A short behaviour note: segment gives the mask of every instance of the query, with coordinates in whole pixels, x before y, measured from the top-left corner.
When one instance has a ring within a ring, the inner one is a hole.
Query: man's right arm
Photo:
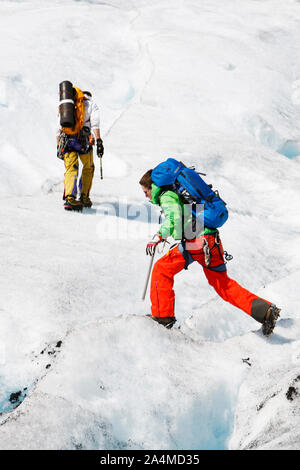
[[[96,139],[97,145],[97,155],[98,157],[102,157],[104,152],[104,148],[100,133],[100,122],[99,109],[96,103],[92,101],[91,106],[91,116],[90,114],[91,128],[93,133]]]
[[[164,240],[169,236],[172,236],[176,240],[181,240],[182,236],[182,211],[181,206],[179,202],[179,198],[177,194],[171,191],[166,191],[161,197],[160,205],[163,211],[165,219],[158,232]]]

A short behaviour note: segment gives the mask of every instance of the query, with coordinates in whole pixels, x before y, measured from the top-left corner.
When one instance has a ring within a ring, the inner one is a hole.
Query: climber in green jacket
[[[224,300],[239,308],[262,324],[263,335],[268,336],[272,333],[281,310],[270,302],[255,295],[241,286],[234,280],[228,277],[224,256],[224,252],[218,230],[203,227],[199,233],[194,233],[191,239],[186,237],[186,229],[191,226],[191,215],[183,217],[185,213],[184,204],[178,194],[168,189],[160,188],[153,183],[151,176],[153,170],[149,170],[143,176],[139,182],[145,195],[152,203],[161,207],[165,219],[159,230],[147,245],[146,254],[153,256],[157,245],[171,235],[178,243],[156,262],[152,272],[150,293],[152,318],[168,328],[172,327],[176,321],[174,312],[175,294],[173,288],[174,276],[196,260],[200,264],[209,283]]]

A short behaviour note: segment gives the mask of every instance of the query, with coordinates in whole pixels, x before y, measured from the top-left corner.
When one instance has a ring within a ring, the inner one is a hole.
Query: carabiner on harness
[[[205,262],[206,267],[209,267],[211,259],[211,254],[210,250],[209,245],[206,239],[203,236],[203,250]]]
[[[233,258],[233,256],[226,251],[224,251],[224,256],[226,261],[231,261]]]
[[[215,236],[215,243],[218,247],[219,249],[219,253],[220,251],[220,250],[219,246],[221,242],[219,234],[219,232],[217,232]],[[224,251],[224,257],[226,261],[231,261],[233,258],[233,256],[226,251]],[[220,254],[221,256],[221,253]]]
[[[61,132],[59,138],[57,149],[57,157],[62,160],[64,160],[64,155],[67,147],[68,141],[68,136],[63,132]]]
[[[218,247],[219,246],[221,242],[220,238],[219,233],[217,230],[215,237],[215,243]]]

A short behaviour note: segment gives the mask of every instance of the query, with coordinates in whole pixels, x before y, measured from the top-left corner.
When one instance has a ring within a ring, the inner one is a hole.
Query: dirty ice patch
[[[45,344],[40,350],[34,351],[27,355],[27,366],[23,362],[22,372],[12,374],[13,366],[17,366],[18,359],[11,349],[6,351],[0,363],[0,414],[5,420],[10,412],[21,405],[26,398],[32,391],[40,379],[45,376],[53,365],[61,351],[62,339],[51,343]]]
[[[88,325],[70,335],[65,343],[64,352],[59,361],[18,409],[13,412],[4,427],[0,427],[1,448],[47,448],[78,449],[225,449],[233,428],[234,410],[239,389],[245,369],[239,358],[232,358],[217,345],[189,341],[179,330],[170,331],[142,316],[122,316],[115,319],[108,319]],[[56,440],[58,427],[60,432],[60,441]],[[46,440],[52,435],[54,444]]]
[[[12,392],[5,393],[4,387],[0,386],[0,417],[3,413],[7,413],[18,407],[23,402],[27,395],[28,389],[29,388],[25,387],[22,389]]]

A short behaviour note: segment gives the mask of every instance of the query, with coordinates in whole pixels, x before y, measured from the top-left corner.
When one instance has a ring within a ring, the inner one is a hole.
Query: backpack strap
[[[183,257],[184,257],[185,263],[184,269],[187,270],[189,265],[193,263],[195,261],[192,256],[190,252],[186,249],[186,240],[183,239],[180,243],[179,242],[178,248]]]
[[[159,205],[161,205],[160,200],[163,195],[164,194],[168,191],[172,191],[175,192],[173,186],[163,186],[161,187],[162,191],[159,195],[158,197]]]
[[[183,256],[185,260],[185,264],[184,269],[187,270],[189,265],[194,261],[191,255],[186,248],[186,240],[183,235],[181,242],[179,246],[180,251]],[[180,199],[180,195],[174,190],[175,185],[170,185],[166,186],[162,186],[162,191],[158,198],[159,202],[159,206],[160,204],[160,200],[163,195],[164,194],[168,191],[174,191]],[[184,214],[182,214],[182,230],[184,226]]]
[[[182,250],[182,254],[184,258],[185,262],[184,270],[188,270],[188,267],[190,263],[191,265],[190,259],[191,255],[190,254],[186,248],[186,240],[183,238],[181,241]]]

